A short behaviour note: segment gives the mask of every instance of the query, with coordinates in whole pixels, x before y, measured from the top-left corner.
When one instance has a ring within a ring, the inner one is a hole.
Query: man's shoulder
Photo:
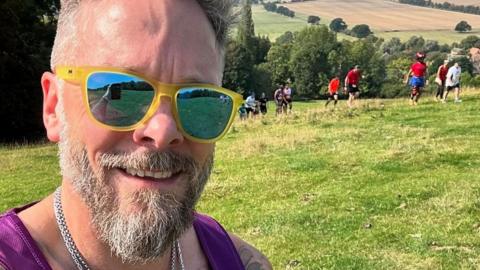
[[[273,268],[270,262],[267,257],[254,247],[234,234],[229,232],[230,239],[231,238],[238,253],[239,254],[245,269],[250,269],[269,270]]]
[[[242,264],[245,269],[272,269],[271,265],[267,258],[259,251],[252,246],[235,235],[226,231],[221,225],[220,223],[211,217],[202,214],[196,213],[196,216],[194,226],[198,238],[201,243],[202,247],[209,246],[204,251],[209,259],[219,260],[222,263],[226,262],[231,263],[231,267],[227,269],[240,269]],[[234,261],[238,261],[238,263],[233,263]]]

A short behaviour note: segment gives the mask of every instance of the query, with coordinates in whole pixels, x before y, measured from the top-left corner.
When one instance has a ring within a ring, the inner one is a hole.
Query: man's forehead
[[[125,67],[138,72],[174,70],[182,70],[181,74],[170,75],[160,80],[191,80],[206,77],[205,72],[216,74],[220,73],[221,66],[220,62],[221,56],[212,27],[204,12],[195,0],[132,1],[124,0],[104,0],[100,1],[87,1],[81,8],[78,19],[79,27],[78,31],[79,41],[81,45],[79,55],[81,64],[85,65]],[[203,81],[212,82],[210,78]],[[210,66],[205,65],[210,62]]]

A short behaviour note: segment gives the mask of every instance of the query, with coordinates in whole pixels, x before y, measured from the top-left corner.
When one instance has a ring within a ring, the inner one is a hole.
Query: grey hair
[[[51,57],[51,66],[52,71],[56,65],[62,62],[74,65],[74,53],[76,49],[75,25],[75,19],[78,9],[81,0],[61,0],[61,6],[58,19],[57,30]],[[204,11],[212,26],[215,33],[217,42],[220,46],[222,52],[224,50],[227,40],[229,30],[234,21],[234,17],[232,10],[234,2],[233,0],[197,0],[197,1]]]

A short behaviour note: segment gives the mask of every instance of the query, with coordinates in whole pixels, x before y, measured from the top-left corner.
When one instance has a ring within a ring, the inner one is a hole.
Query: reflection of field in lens
[[[197,98],[183,99],[177,99],[177,105],[180,119],[183,127],[186,132],[193,136],[206,139],[213,138],[219,135],[223,130],[230,117],[232,106],[231,100],[226,99],[222,100],[215,97],[195,97]]]
[[[125,126],[134,124],[140,120],[145,114],[153,99],[154,93],[153,91],[122,90],[120,99],[108,100],[102,99],[102,98],[106,91],[100,90],[96,91],[89,91],[89,101],[91,109],[94,114],[99,120],[103,119],[103,122],[116,126]],[[106,109],[99,109],[103,106]],[[97,110],[94,108],[100,108]]]

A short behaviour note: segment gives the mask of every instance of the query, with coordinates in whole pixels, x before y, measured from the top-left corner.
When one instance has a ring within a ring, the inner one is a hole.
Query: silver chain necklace
[[[61,202],[61,189],[59,186],[54,193],[54,213],[56,218],[57,224],[63,239],[65,245],[68,251],[78,270],[91,270],[83,257],[80,253],[73,240],[67,226],[65,219]],[[171,261],[170,266],[171,270],[175,270],[176,266],[175,264],[177,260],[179,261],[181,270],[185,270],[183,259],[183,255],[181,249],[179,241],[175,240],[172,246],[170,261]]]

